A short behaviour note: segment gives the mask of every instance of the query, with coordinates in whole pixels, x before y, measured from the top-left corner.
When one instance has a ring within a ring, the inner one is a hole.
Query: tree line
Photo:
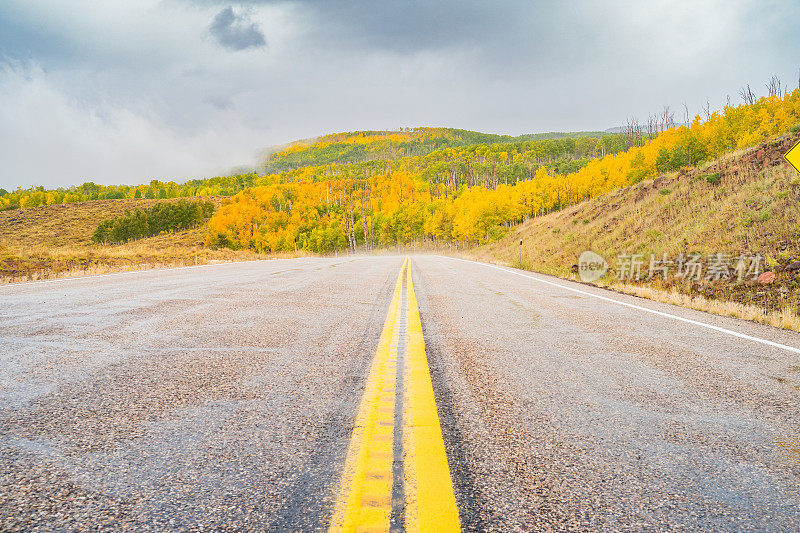
[[[619,152],[622,146],[616,139],[619,135],[601,135],[595,138],[582,133],[566,134],[539,134],[514,137],[443,128],[407,128],[396,132],[358,132],[329,135],[313,141],[295,143],[271,155],[264,166],[265,174],[247,173],[178,182],[155,180],[139,185],[102,185],[91,182],[76,186],[50,189],[40,186],[9,191],[0,188],[0,211],[46,205],[117,199],[162,199],[221,196],[232,196],[246,189],[282,181],[288,182],[330,178],[338,175],[344,177],[365,168],[386,168],[386,164],[395,164],[394,169],[409,164],[416,168],[426,168],[436,163],[448,163],[453,169],[448,178],[436,169],[426,175],[432,179],[446,179],[456,184],[495,186],[500,183],[512,183],[532,177],[540,164],[552,165],[563,171],[566,165],[575,165],[574,159]],[[471,146],[484,146],[481,153],[465,149]],[[514,161],[498,156],[504,150]],[[487,151],[485,146],[498,145],[496,149]]]
[[[199,226],[209,218],[214,212],[214,204],[209,201],[194,201],[180,200],[176,202],[161,202],[149,208],[130,210],[120,216],[102,221],[98,226],[92,237],[92,242],[99,244],[119,244],[142,238],[158,235],[165,232],[173,232]]]

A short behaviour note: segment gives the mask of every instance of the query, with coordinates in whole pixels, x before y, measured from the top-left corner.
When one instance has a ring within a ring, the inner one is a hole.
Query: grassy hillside
[[[173,234],[164,234],[120,245],[104,246],[91,244],[92,234],[102,220],[122,215],[125,211],[155,205],[159,200],[134,199],[130,200],[102,200],[44,206],[0,212],[0,278],[3,282],[38,279],[60,276],[162,266],[178,266],[224,260],[248,259],[262,256],[250,252],[226,250],[207,250],[203,245],[205,230],[201,227]],[[210,198],[218,206],[222,198]]]
[[[591,249],[606,258],[613,270],[600,284],[641,295],[796,328],[800,325],[796,317],[800,312],[800,177],[781,157],[800,137],[795,132],[746,150],[740,150],[697,168],[669,173],[604,195],[557,212],[529,220],[499,241],[480,248],[476,253],[480,257],[577,280],[574,267],[581,252]],[[667,281],[657,278],[636,283],[613,278],[620,273],[620,254],[643,254],[646,270],[651,253],[661,260],[665,252],[670,259],[696,252],[706,257],[719,252],[735,257],[741,254],[760,254],[764,259],[762,269],[776,273],[775,282],[766,286],[752,281],[739,284],[728,280],[681,280],[670,276]],[[519,263],[520,237],[523,241],[523,261]]]

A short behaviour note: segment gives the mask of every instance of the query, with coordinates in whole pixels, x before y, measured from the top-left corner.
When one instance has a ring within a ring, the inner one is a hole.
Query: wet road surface
[[[269,261],[133,273],[0,287],[0,530],[166,530],[326,530],[334,513],[354,426],[404,258],[382,256]],[[484,265],[435,256],[412,256],[409,263],[461,528],[468,530],[800,530],[800,354],[566,290],[570,287],[792,347],[800,347],[800,335],[612,293],[539,275],[556,286]]]

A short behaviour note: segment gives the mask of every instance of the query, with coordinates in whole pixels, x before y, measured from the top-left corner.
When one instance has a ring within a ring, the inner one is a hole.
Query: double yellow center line
[[[390,530],[393,510],[402,512],[402,526],[407,531],[459,531],[459,519],[426,354],[419,311],[407,259],[398,276],[389,310],[370,371],[349,446],[340,488],[329,532],[374,532]],[[402,442],[402,480],[395,480],[397,469],[393,469],[395,458],[395,439],[399,434]],[[397,390],[398,357],[401,346],[405,347],[401,373],[403,390]],[[398,433],[395,426],[398,399],[402,399],[402,426]],[[393,501],[393,489],[402,485],[403,502]],[[405,311],[405,329],[402,319]]]

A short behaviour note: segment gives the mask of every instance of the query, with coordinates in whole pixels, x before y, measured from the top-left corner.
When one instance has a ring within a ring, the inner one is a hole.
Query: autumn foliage
[[[490,241],[502,235],[506,227],[533,216],[556,210],[662,173],[694,165],[732,150],[749,146],[788,131],[800,121],[800,89],[784,96],[763,97],[751,105],[729,106],[703,120],[699,115],[687,126],[673,127],[620,152],[620,136],[498,140],[492,143],[442,147],[423,154],[389,159],[361,157],[368,160],[338,164],[330,154],[352,154],[351,146],[360,146],[360,155],[372,154],[420,137],[355,134],[324,138],[319,144],[297,144],[272,156],[273,161],[290,161],[298,166],[304,152],[311,154],[310,161],[327,161],[322,165],[293,168],[261,179],[261,185],[241,191],[209,220],[207,244],[217,247],[246,248],[263,251],[302,249],[318,252],[364,249],[415,241]],[[375,142],[376,148],[362,148]]]

